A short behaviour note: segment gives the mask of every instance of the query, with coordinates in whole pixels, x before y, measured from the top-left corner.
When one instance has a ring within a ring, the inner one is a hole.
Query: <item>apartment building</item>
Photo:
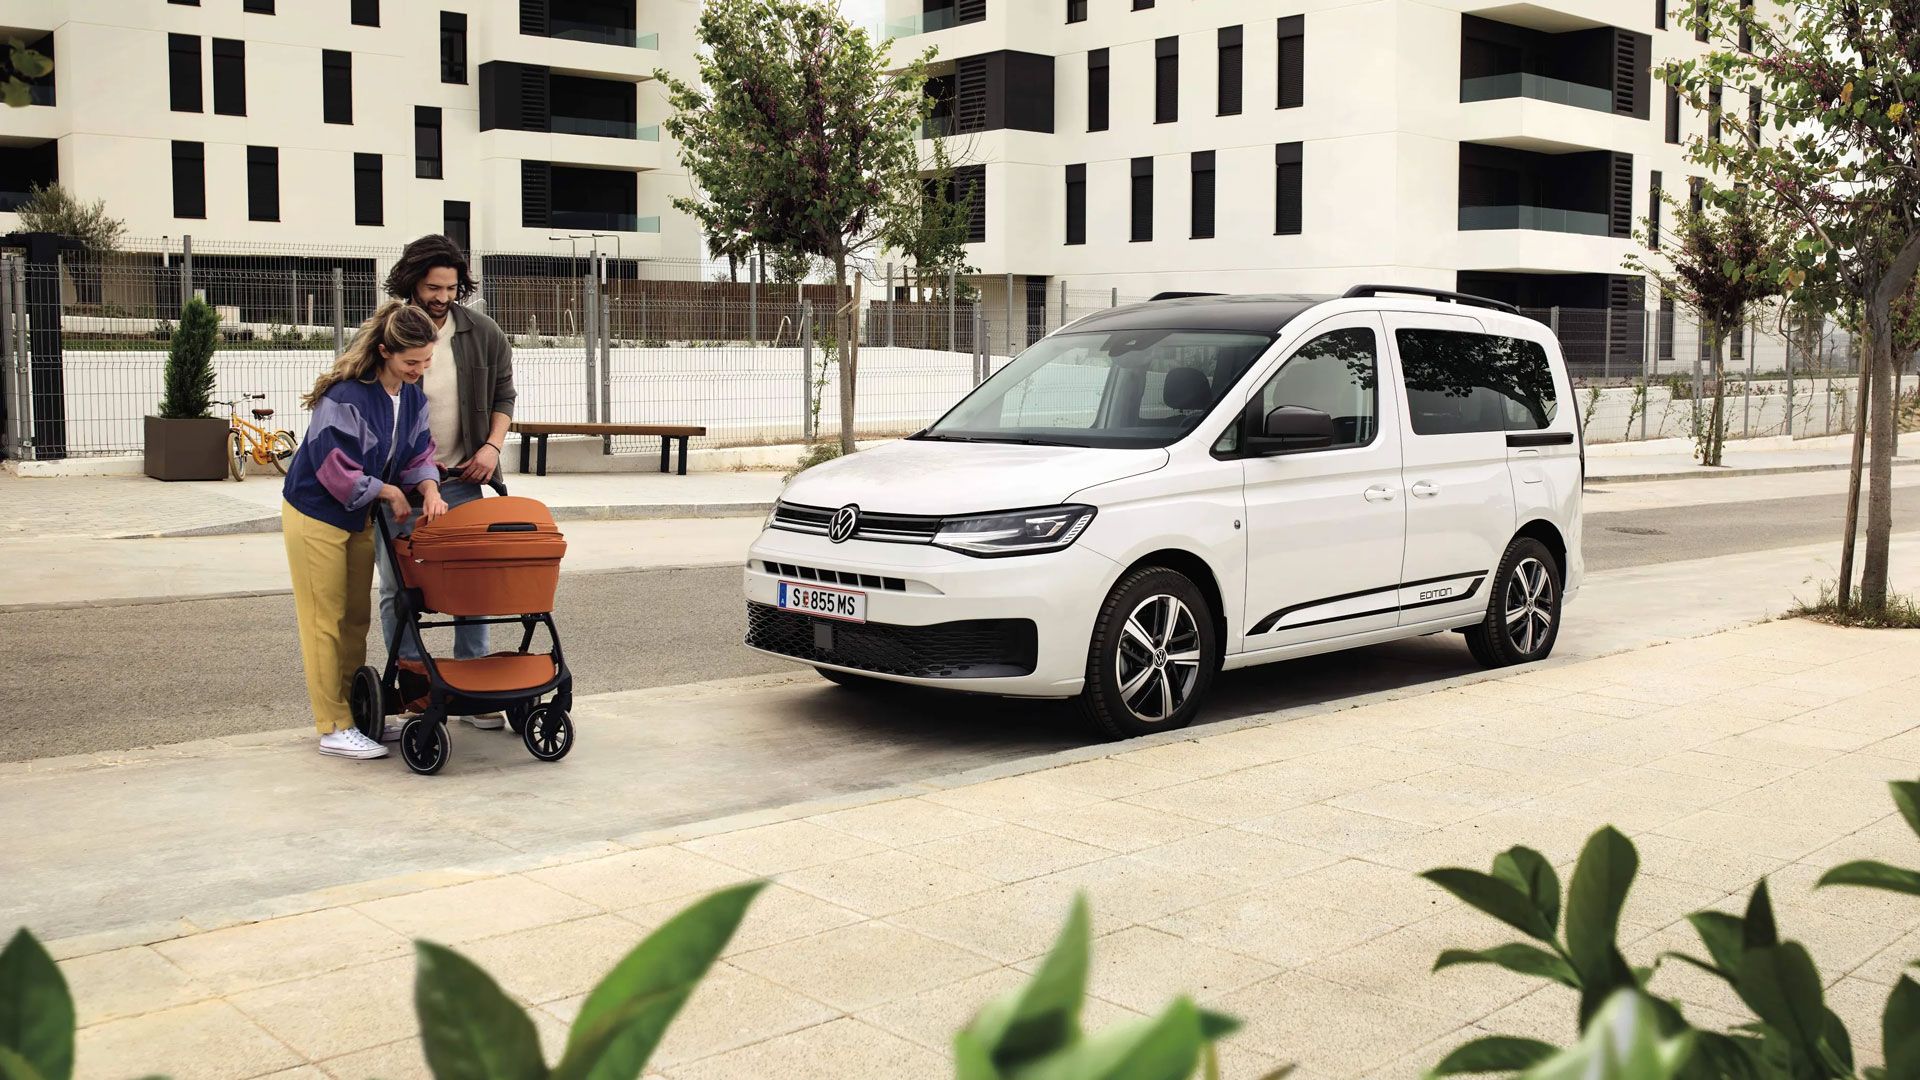
[[[668,205],[688,184],[660,124],[668,110],[655,70],[691,70],[698,0],[6,0],[0,8],[0,37],[20,37],[57,62],[30,107],[0,111],[0,235],[19,227],[13,211],[34,183],[58,181],[84,199],[102,198],[134,237],[209,240],[229,248],[391,248],[423,233],[444,232],[475,250],[563,254],[586,249],[585,236],[628,259],[701,257],[699,228]]]
[[[1147,295],[1163,290],[1331,292],[1365,280],[1457,288],[1529,306],[1620,309],[1642,326],[1650,299],[1640,277],[1621,268],[1644,218],[1659,216],[1657,189],[1683,196],[1691,181],[1681,142],[1710,124],[1649,76],[1659,62],[1708,50],[1669,8],[1682,0],[892,0],[886,18],[896,57],[937,46],[927,138],[944,138],[960,167],[953,182],[974,195],[970,257],[990,311],[1006,310],[1036,337],[1061,291]]]

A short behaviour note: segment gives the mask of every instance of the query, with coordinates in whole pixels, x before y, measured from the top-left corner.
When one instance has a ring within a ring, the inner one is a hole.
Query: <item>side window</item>
[[[1441,330],[1403,329],[1395,332],[1405,374],[1412,429],[1417,436],[1541,429],[1549,427],[1558,410],[1550,365],[1544,348],[1536,342],[1500,336]]]
[[[1329,414],[1336,424],[1337,438],[1330,450],[1370,444],[1377,430],[1377,340],[1371,328],[1348,328],[1328,332],[1302,345],[1264,387],[1259,398],[1259,417],[1283,405],[1302,406]]]

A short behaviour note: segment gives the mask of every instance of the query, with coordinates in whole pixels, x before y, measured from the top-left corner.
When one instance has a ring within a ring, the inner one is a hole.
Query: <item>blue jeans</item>
[[[379,581],[379,604],[383,638],[391,649],[399,631],[396,609],[400,580],[387,545],[376,544]],[[457,620],[454,654],[455,659],[475,659],[489,655],[489,625]],[[451,508],[482,498],[482,487],[475,484],[449,478],[440,483],[440,495]],[[394,537],[410,535],[419,518],[418,510],[405,522],[396,527],[386,503],[381,502],[378,511]],[[398,654],[405,659],[419,659],[418,651],[410,638],[401,637]]]

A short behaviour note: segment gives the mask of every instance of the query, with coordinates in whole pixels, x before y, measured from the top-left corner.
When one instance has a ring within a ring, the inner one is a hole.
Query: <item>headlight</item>
[[[946,519],[932,542],[937,546],[980,557],[1011,556],[1055,551],[1068,547],[1083,533],[1095,516],[1095,508],[1087,506],[1065,506],[1035,510]]]

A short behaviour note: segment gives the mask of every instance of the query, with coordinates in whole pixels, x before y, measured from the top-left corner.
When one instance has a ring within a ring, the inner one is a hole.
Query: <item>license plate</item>
[[[795,611],[823,618],[856,623],[865,623],[867,596],[863,593],[783,581],[778,584],[778,607],[783,610]]]

